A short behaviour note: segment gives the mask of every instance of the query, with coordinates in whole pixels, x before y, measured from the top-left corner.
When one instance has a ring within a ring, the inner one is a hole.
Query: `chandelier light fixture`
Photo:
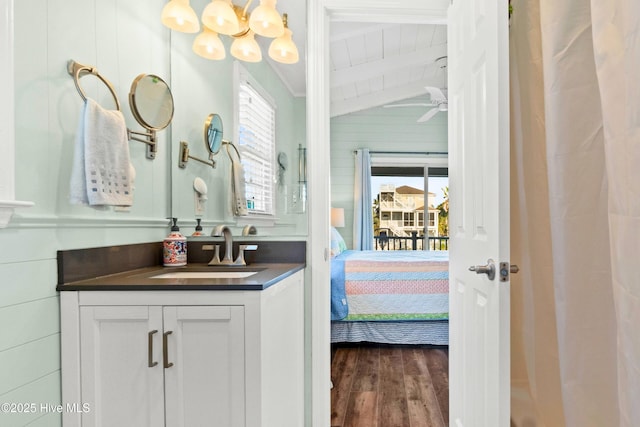
[[[297,48],[292,39],[292,33],[287,24],[287,14],[280,15],[275,7],[277,0],[260,0],[260,4],[252,12],[248,10],[253,0],[248,0],[243,7],[233,4],[231,0],[213,0],[203,10],[201,20],[203,25],[202,32],[195,38],[192,47],[195,53],[205,58],[213,60],[220,60],[226,57],[225,49],[219,34],[230,36],[234,39],[230,49],[231,55],[240,60],[248,62],[260,62],[262,58],[262,52],[254,37],[257,35],[273,39],[268,50],[269,56],[275,61],[287,64],[292,64],[298,62],[299,56]],[[161,20],[164,25],[173,30],[186,33],[196,33],[200,31],[200,22],[194,10],[190,7],[189,0],[170,0],[162,10]]]

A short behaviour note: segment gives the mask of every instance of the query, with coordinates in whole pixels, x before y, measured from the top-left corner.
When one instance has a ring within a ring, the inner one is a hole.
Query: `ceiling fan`
[[[428,86],[424,87],[431,98],[431,103],[420,103],[398,104],[392,104],[384,105],[385,108],[406,107],[414,107],[418,106],[427,107],[434,107],[429,110],[416,121],[419,123],[425,122],[433,117],[439,112],[444,112],[448,111],[448,101],[446,93],[446,71],[444,72],[445,78],[445,88],[442,89],[437,87]],[[436,59],[436,62],[442,70],[446,70],[446,56]]]

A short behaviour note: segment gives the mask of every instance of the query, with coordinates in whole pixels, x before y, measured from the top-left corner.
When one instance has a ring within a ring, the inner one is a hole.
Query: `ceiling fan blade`
[[[385,108],[406,107],[433,107],[436,105],[429,103],[431,104],[423,103],[410,103],[406,104],[389,104],[382,106]]]
[[[430,110],[418,119],[417,122],[420,123],[425,122],[432,118],[436,114],[440,111],[437,107]]]
[[[440,88],[434,87],[427,87],[429,86],[425,87],[425,88],[430,95],[431,97],[432,102],[437,103],[442,103],[447,102],[447,99],[443,92]]]

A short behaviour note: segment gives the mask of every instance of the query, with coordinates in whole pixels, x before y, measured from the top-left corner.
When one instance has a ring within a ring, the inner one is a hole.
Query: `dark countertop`
[[[162,242],[158,242],[58,251],[58,291],[85,291],[171,290],[263,290],[292,274],[305,268],[306,254],[306,241],[254,241],[249,243],[258,244],[258,249],[244,254],[249,266],[207,266],[213,252],[203,250],[202,246],[206,244],[220,244],[224,242],[205,239],[188,242],[188,264],[183,267],[162,267]],[[254,271],[257,273],[245,278],[157,278],[151,277],[166,273],[187,272],[215,272],[231,271]],[[235,253],[240,242],[234,242]],[[260,263],[252,261],[259,258]]]
[[[204,263],[196,263],[181,267],[170,267],[156,266],[143,268],[82,280],[57,285],[57,291],[122,291],[145,290],[264,290],[292,274],[305,268],[305,263],[256,263],[241,267],[209,266]],[[169,273],[196,272],[253,272],[257,272],[249,277],[241,278],[154,278],[153,276]]]

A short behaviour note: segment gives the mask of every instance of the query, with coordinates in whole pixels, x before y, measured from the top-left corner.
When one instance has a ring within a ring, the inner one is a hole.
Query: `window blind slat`
[[[239,87],[239,134],[238,147],[241,154],[242,162],[245,174],[245,191],[248,202],[248,210],[250,214],[259,214],[274,215],[274,169],[273,165],[275,149],[275,108],[261,97],[259,93],[246,82],[242,82]]]

